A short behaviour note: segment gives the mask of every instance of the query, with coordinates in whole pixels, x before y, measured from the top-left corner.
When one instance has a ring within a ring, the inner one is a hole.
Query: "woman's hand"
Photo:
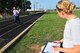
[[[62,42],[58,41],[52,41],[55,43],[60,44]]]
[[[54,47],[53,45],[53,48],[56,52],[57,50],[58,52],[60,47],[56,47],[58,46]]]
[[[58,50],[60,47],[60,42],[56,41],[55,41],[53,45],[54,46],[52,46],[55,51],[60,51]]]

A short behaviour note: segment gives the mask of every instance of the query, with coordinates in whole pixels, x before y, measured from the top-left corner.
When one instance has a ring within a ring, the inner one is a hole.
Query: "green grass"
[[[62,37],[64,28],[65,22],[66,20],[60,18],[57,14],[58,13],[52,12],[49,13],[47,13],[43,15],[40,19],[30,30],[21,40],[21,42],[20,40],[18,44],[17,42],[17,45],[11,49],[8,53],[38,53],[40,51],[40,47],[46,43],[47,41],[60,40],[62,38],[63,38],[63,35]],[[73,12],[78,16],[80,17],[79,12],[77,11]]]

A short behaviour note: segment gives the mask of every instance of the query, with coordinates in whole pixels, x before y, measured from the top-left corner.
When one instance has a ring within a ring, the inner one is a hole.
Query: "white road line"
[[[6,28],[16,24],[17,23],[13,24],[12,24],[0,29],[1,30],[5,29]]]
[[[5,27],[0,29],[1,30],[10,26],[14,25],[14,23],[11,25],[9,25]],[[22,16],[20,17],[23,17],[28,16],[26,15]],[[10,21],[10,23],[11,23],[11,22]],[[8,24],[9,24],[9,23],[8,22]]]
[[[1,30],[10,26],[11,26],[13,25],[9,25],[5,27],[0,29]],[[23,17],[28,16],[26,15],[22,16],[20,17]],[[12,23],[11,21],[10,23]],[[2,24],[1,26],[3,26]],[[9,24],[9,23],[8,22],[8,24]],[[14,23],[13,24],[14,26]]]
[[[1,37],[6,34],[15,29],[21,26],[21,25],[18,26],[8,31],[1,35],[0,36]],[[25,24],[31,20],[33,19],[31,19],[29,20],[28,21],[23,23],[24,24]]]
[[[5,24],[0,25],[0,27],[6,25],[13,23],[14,22],[10,22]]]
[[[0,20],[0,22],[5,22],[6,21],[13,20],[11,18],[7,20]],[[22,17],[29,16],[27,15],[21,15],[23,16],[19,16]],[[12,15],[12,17],[13,17],[13,16]]]

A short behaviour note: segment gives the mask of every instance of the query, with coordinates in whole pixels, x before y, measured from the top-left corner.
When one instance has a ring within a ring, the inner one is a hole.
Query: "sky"
[[[61,0],[30,0],[32,4],[31,5],[32,9],[34,9],[34,3],[35,5],[36,10],[37,9],[41,9],[42,8],[46,10],[47,9],[55,9],[56,7],[57,2]],[[78,7],[80,7],[80,0],[68,0],[73,3]]]

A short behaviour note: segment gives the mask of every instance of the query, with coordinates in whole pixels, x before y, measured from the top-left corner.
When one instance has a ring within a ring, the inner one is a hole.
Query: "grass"
[[[40,47],[46,43],[48,41],[59,40],[64,37],[62,36],[63,34],[64,27],[66,20],[62,19],[58,16],[56,12],[50,12],[45,14],[40,18],[40,19],[30,30],[21,40],[22,41],[18,41],[20,42],[16,44],[18,45],[14,45],[16,46],[14,47],[9,51],[7,52],[10,53],[38,53],[40,51]],[[80,11],[76,11],[73,13],[80,17],[79,13]]]

